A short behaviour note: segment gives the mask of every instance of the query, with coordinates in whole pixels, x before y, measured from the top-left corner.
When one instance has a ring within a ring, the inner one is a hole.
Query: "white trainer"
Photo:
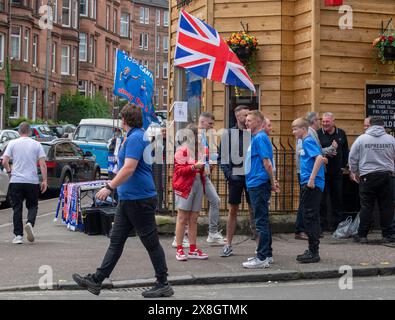
[[[30,242],[34,242],[35,238],[33,230],[33,227],[31,223],[29,222],[25,225],[25,229],[27,236],[27,240]]]
[[[262,262],[259,258],[255,257],[254,259],[242,263],[243,267],[249,269],[258,269],[269,268],[270,266],[270,264],[268,260],[270,258],[267,258],[263,261]]]
[[[14,244],[22,244],[23,242],[23,237],[19,235],[15,237],[12,242]]]
[[[273,264],[274,262],[274,261],[273,257],[268,257],[267,259],[270,264]],[[252,257],[247,258],[247,261],[250,261],[256,258],[256,256]]]
[[[214,233],[209,232],[208,239],[207,237],[207,242],[211,245],[219,245],[223,246],[226,244],[226,240],[223,237],[221,233],[221,232],[218,231]]]
[[[188,236],[186,235],[184,235],[183,242],[182,244],[183,248],[189,248],[189,243]],[[172,247],[175,248],[177,248],[176,236],[175,238],[174,236],[174,239],[172,243]]]

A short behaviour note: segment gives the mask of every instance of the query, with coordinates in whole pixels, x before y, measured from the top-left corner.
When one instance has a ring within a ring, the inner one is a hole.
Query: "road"
[[[353,289],[339,289],[339,279],[303,281],[298,281],[278,283],[249,283],[239,284],[205,285],[174,286],[175,296],[167,300],[193,300],[196,302],[200,300],[317,300],[372,300],[395,300],[395,276],[389,276],[387,277],[377,277],[357,278],[353,279]],[[0,299],[17,300],[130,300],[143,300],[141,293],[145,288],[131,288],[127,289],[121,289],[103,290],[99,298],[86,291],[50,291],[28,292],[14,292],[0,293]]]

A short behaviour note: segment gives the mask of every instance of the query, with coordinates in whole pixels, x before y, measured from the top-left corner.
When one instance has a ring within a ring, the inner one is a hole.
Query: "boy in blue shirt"
[[[302,139],[302,145],[300,153],[300,173],[301,197],[301,203],[304,213],[303,218],[305,227],[305,231],[308,235],[309,247],[304,254],[297,256],[297,261],[304,263],[315,263],[320,261],[319,251],[320,223],[320,203],[325,184],[325,179],[324,164],[326,160],[321,154],[320,146],[316,142],[313,137],[308,134],[309,125],[306,119],[302,118],[298,118],[292,122],[292,132],[296,139]]]
[[[269,268],[271,263],[273,263],[272,250],[272,237],[269,218],[269,202],[272,191],[276,192],[280,191],[278,183],[275,179],[273,171],[273,152],[271,142],[267,135],[262,129],[262,124],[266,121],[259,110],[249,111],[246,121],[246,126],[251,132],[252,140],[247,152],[245,164],[246,183],[250,198],[251,206],[254,213],[257,234],[259,238],[258,247],[256,251],[256,256],[250,259],[242,264],[244,268],[252,269]]]

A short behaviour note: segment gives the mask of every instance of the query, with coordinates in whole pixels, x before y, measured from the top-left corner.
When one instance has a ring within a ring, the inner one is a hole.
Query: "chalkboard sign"
[[[395,85],[378,85],[368,84],[366,87],[366,116],[378,116],[383,118],[385,124],[385,128],[395,132],[395,122],[394,118],[395,110]]]

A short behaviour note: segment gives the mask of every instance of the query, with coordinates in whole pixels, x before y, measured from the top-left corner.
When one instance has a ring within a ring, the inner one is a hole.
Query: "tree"
[[[80,95],[77,91],[77,93],[73,95],[69,93],[62,95],[59,102],[58,115],[58,121],[62,121],[78,125],[81,119],[88,118],[109,118],[109,105],[101,93],[96,94],[94,98],[87,97]]]

